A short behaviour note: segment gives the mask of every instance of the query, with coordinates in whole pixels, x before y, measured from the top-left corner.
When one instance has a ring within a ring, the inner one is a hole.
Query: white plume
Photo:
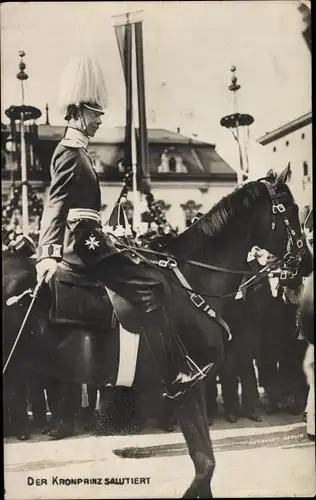
[[[58,107],[63,114],[69,105],[81,102],[92,103],[97,103],[103,108],[107,107],[108,97],[104,76],[98,61],[88,56],[78,55],[74,55],[69,61],[63,71],[60,79],[58,96],[57,101]]]

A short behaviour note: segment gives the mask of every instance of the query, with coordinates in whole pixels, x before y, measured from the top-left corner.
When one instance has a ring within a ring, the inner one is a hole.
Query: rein
[[[244,276],[250,276],[250,279],[233,292],[219,296],[210,294],[204,291],[200,291],[190,286],[179,269],[177,260],[165,253],[153,250],[149,250],[132,246],[126,245],[120,241],[117,237],[113,235],[117,242],[118,246],[123,247],[121,252],[131,252],[143,262],[156,269],[160,267],[161,268],[173,270],[177,278],[177,280],[172,279],[175,285],[201,298],[206,297],[216,299],[223,299],[235,296],[239,290],[246,289],[251,286],[256,277],[262,278],[274,274],[273,269],[278,269],[281,260],[277,258],[258,272],[242,270],[237,270],[206,264],[192,260],[178,260],[180,262],[204,268],[210,271],[224,272]],[[143,252],[165,257],[168,259],[166,260],[154,260],[146,258],[142,253]]]
[[[117,239],[118,246],[122,246],[124,251],[130,251],[146,263],[150,263],[158,266],[162,268],[168,268],[170,269],[178,267],[178,262],[180,263],[189,264],[194,266],[203,268],[208,270],[244,276],[255,276],[262,275],[262,271],[257,271],[259,272],[244,270],[232,269],[214,265],[202,263],[203,262],[187,259],[176,259],[168,254],[159,251],[140,248],[134,246],[126,245]],[[148,259],[140,253],[154,254],[153,255],[164,257],[168,260],[154,260]],[[280,263],[282,259],[277,259],[270,264]],[[118,237],[114,236],[115,240]],[[270,271],[266,271],[267,274]]]

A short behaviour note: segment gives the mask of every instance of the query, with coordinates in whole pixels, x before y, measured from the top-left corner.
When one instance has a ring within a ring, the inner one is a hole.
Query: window
[[[303,163],[303,173],[304,177],[307,177],[308,175],[308,164],[305,160]]]
[[[285,143],[286,146],[289,146],[289,142],[288,139]]]
[[[168,161],[169,169],[170,172],[176,172],[176,161],[175,157],[171,156]]]
[[[303,132],[301,135],[301,139],[304,140],[305,136],[305,135]]]
[[[201,208],[202,206],[201,204],[197,204],[194,200],[189,200],[185,203],[180,205],[183,210],[184,210],[185,214],[185,227],[189,227],[191,225],[192,221],[192,220],[197,214]]]
[[[160,163],[157,168],[158,173],[187,173],[187,167],[183,164],[184,160],[180,151],[173,147],[170,147],[163,151],[160,159]]]
[[[278,149],[274,146],[273,148],[273,152],[276,152],[277,150]]]

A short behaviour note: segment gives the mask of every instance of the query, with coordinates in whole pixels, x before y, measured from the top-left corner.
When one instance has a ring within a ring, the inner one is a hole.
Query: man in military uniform
[[[166,390],[166,395],[173,399],[181,394],[201,377],[202,371],[184,373],[180,376],[176,365],[170,370],[169,354],[166,347],[173,333],[163,303],[159,301],[162,285],[156,278],[154,273],[145,271],[126,256],[121,256],[109,236],[103,232],[100,219],[101,199],[99,182],[92,159],[87,150],[90,137],[94,136],[102,122],[101,118],[107,105],[107,92],[101,69],[97,62],[91,58],[78,56],[72,59],[66,67],[61,78],[61,88],[59,104],[68,123],[64,137],[55,150],[51,163],[51,184],[42,218],[37,261],[38,280],[45,278],[47,283],[55,274],[59,265],[85,274],[102,283],[122,297],[143,313],[146,324],[146,338],[155,356],[161,379]]]

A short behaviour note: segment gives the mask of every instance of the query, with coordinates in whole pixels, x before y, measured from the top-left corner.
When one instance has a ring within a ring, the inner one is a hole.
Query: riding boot
[[[165,390],[162,396],[173,400],[178,398],[199,381],[205,378],[213,363],[208,364],[201,369],[187,356],[184,346],[180,347],[179,343],[177,344],[177,336],[168,319],[165,307],[161,307],[153,308],[145,313],[145,321],[143,334],[153,357],[161,381]]]

